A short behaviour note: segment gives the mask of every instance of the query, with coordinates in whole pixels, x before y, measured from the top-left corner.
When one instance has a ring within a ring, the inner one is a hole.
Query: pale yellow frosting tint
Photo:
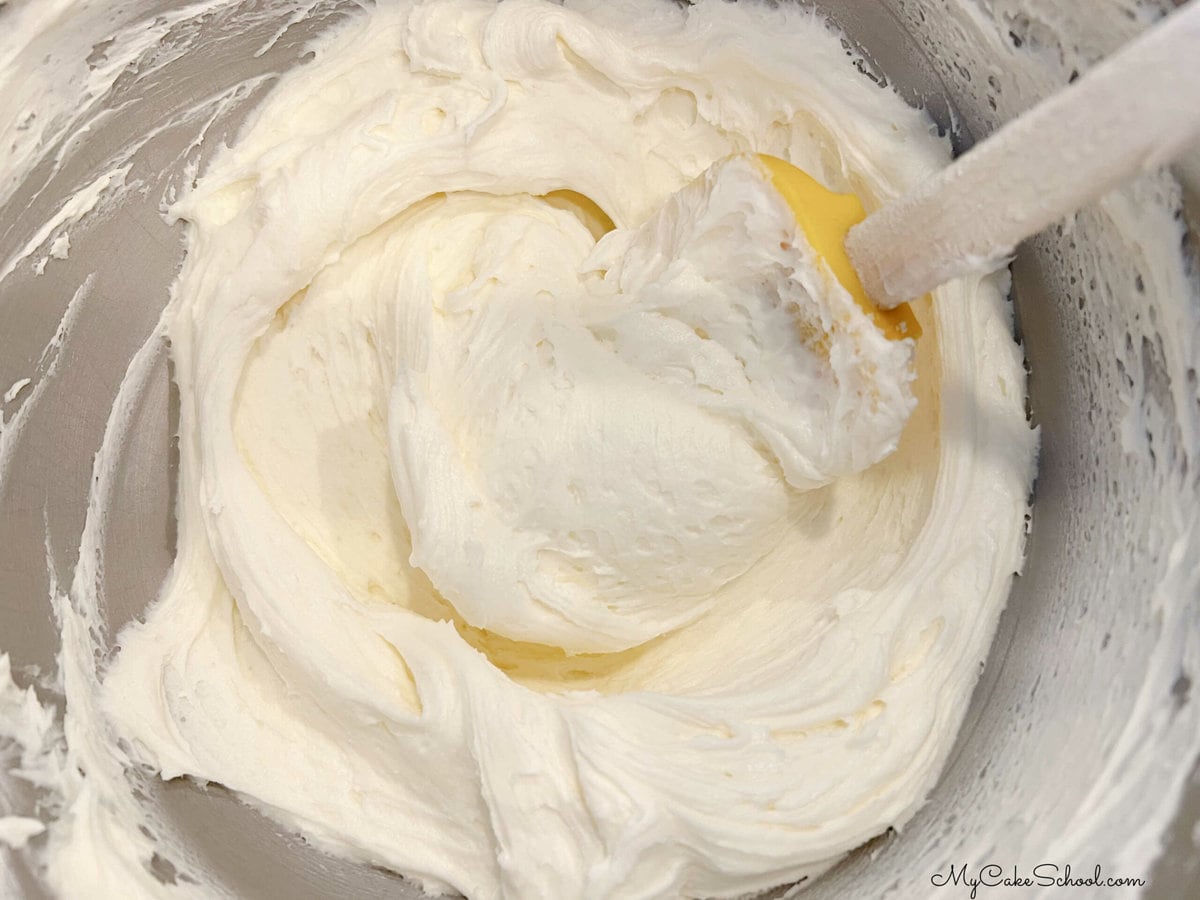
[[[227,785],[321,847],[475,899],[733,897],[816,874],[920,807],[944,764],[1020,556],[1034,442],[1024,419],[1024,376],[999,278],[955,282],[916,307],[922,340],[887,340],[806,247],[791,211],[746,155],[784,157],[834,190],[882,203],[944,165],[950,153],[917,111],[858,74],[836,34],[799,7],[719,3],[441,0],[384,4],[353,16],[278,84],[174,212],[188,223],[188,253],[167,322],[180,401],[179,557],[147,621],[129,626],[103,685],[105,708],[138,755],[168,778],[186,775]]]

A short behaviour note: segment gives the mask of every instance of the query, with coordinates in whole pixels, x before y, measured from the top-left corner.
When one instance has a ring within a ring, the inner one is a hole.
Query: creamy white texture
[[[695,327],[723,327],[704,291],[686,308],[668,277],[632,305],[580,296],[598,266],[616,281],[655,282],[637,269],[638,226],[711,164],[737,151],[771,152],[878,201],[945,162],[921,115],[854,73],[833,34],[803,12],[706,3],[687,13],[652,3],[566,9],[539,2],[447,2],[376,10],[328,40],[310,65],[287,78],[177,211],[193,228],[169,328],[181,399],[180,558],[147,624],[131,626],[105,686],[111,714],[164,773],[219,781],[273,808],[325,845],[471,897],[732,895],[809,876],[918,808],[945,758],[1020,553],[1033,442],[1025,424],[1020,360],[996,280],[962,282],[941,292],[920,347],[919,407],[898,452],[880,466],[817,491],[783,435],[803,419],[766,429],[770,405],[745,392],[698,401],[706,343]],[[595,199],[623,232],[599,246],[579,218],[538,198],[564,189]],[[731,239],[701,258],[733,283],[763,261],[736,259],[755,242]],[[536,566],[560,602],[522,605],[522,579]],[[791,378],[784,360],[760,347],[761,380]],[[776,332],[770,311],[750,310],[751,331]],[[575,542],[540,545],[528,532]]]
[[[802,11],[703,3],[686,12],[664,4],[450,3],[371,10],[320,45],[314,61],[286,78],[176,213],[191,222],[189,255],[168,322],[182,406],[179,559],[159,603],[126,633],[103,688],[109,717],[164,777],[195,775],[241,792],[328,849],[473,896],[731,896],[816,874],[872,835],[905,822],[922,803],[945,760],[1020,555],[1033,443],[1024,418],[1024,379],[998,277],[954,283],[924,310],[914,389],[920,402],[894,454],[870,470],[910,408],[901,382],[863,436],[836,397],[786,393],[818,377],[763,351],[753,390],[732,380],[704,348],[782,338],[766,308],[732,328],[725,305],[681,306],[671,295],[688,287],[638,264],[639,229],[713,162],[747,150],[787,157],[832,185],[879,203],[943,165],[949,153],[920,114],[855,73],[836,36]],[[555,379],[598,372],[568,322],[595,324],[624,368],[619,398],[557,397]],[[571,350],[533,385],[503,378],[541,328]],[[555,568],[555,603],[520,607],[521,571],[502,571],[521,556]],[[579,215],[543,198],[566,189],[595,199],[619,228],[601,247]],[[753,261],[702,253],[695,261],[736,283],[775,251],[742,237],[719,248],[756,251]],[[571,305],[602,270],[615,282],[661,286],[613,309],[620,289]],[[812,420],[836,423],[830,448],[793,430]],[[459,492],[465,470],[488,486],[481,508]],[[530,542],[510,518],[519,514],[537,524]],[[872,352],[890,361],[904,345],[879,344]]]
[[[628,650],[699,618],[718,600],[717,593],[774,548],[795,494],[861,470],[893,451],[913,403],[909,389],[912,342],[889,341],[812,256],[786,203],[754,159],[738,157],[717,164],[636,228],[612,231],[598,243],[575,217],[534,197],[456,197],[436,201],[406,220],[401,233],[344,265],[350,290],[379,303],[362,356],[378,355],[390,392],[387,417],[393,480],[413,545],[410,559],[469,624],[496,634],[582,653]]]

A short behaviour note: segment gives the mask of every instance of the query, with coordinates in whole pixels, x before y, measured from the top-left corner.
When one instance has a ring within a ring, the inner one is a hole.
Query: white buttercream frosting
[[[911,342],[889,341],[811,256],[789,209],[752,158],[718,163],[636,228],[613,231],[597,243],[578,219],[533,197],[446,197],[413,216],[383,250],[343,263],[364,295],[387,298],[362,355],[385,346],[379,361],[391,391],[387,413],[393,479],[413,544],[411,558],[469,624],[508,637],[581,652],[624,651],[698,619],[717,601],[717,591],[755,565],[779,540],[794,494],[868,467],[894,449],[911,407]]]
[[[811,876],[919,809],[944,764],[1021,554],[1034,444],[1024,413],[1024,375],[999,276],[953,282],[916,309],[925,333],[918,343],[886,341],[808,256],[786,206],[742,155],[771,152],[874,205],[901,193],[949,160],[924,115],[858,74],[835,33],[802,9],[700,4],[446,0],[389,5],[357,15],[316,47],[313,61],[286,76],[172,214],[188,222],[188,254],[166,322],[180,400],[179,558],[157,604],[126,631],[103,685],[104,711],[136,755],[169,778],[184,775],[228,785],[325,848],[473,898],[734,896]]]

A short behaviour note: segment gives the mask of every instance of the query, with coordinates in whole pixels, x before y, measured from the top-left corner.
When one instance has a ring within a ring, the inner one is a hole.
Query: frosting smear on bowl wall
[[[812,877],[919,810],[945,764],[1022,554],[1036,440],[1026,421],[1023,358],[1013,338],[1005,274],[954,281],[912,307],[923,336],[885,335],[822,270],[754,154],[784,158],[872,209],[944,167],[951,152],[926,115],[859,74],[835,30],[801,7],[759,5],[445,0],[388,4],[354,15],[314,45],[311,61],[280,78],[238,134],[169,211],[186,225],[187,255],[163,320],[179,395],[178,558],[155,605],[122,632],[100,689],[100,710],[137,759],[163,775],[223,784],[324,849],[469,897],[733,897]]]

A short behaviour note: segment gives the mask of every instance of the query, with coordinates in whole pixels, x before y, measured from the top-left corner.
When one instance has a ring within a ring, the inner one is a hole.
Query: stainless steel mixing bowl
[[[952,760],[929,804],[903,832],[874,841],[812,887],[807,896],[963,896],[965,890],[934,889],[929,878],[950,863],[1095,865],[1148,879],[1151,898],[1197,896],[1200,862],[1192,837],[1200,816],[1200,785],[1196,755],[1200,717],[1192,692],[1199,634],[1196,516],[1179,511],[1200,510],[1195,430],[1199,410],[1195,324],[1178,310],[1200,305],[1196,266],[1196,204],[1187,208],[1163,180],[1144,185],[1139,201],[1190,219],[1191,234],[1164,252],[1192,260],[1182,293],[1155,294],[1147,248],[1101,205],[1023,245],[1013,268],[1017,323],[1030,362],[1030,406],[1043,438],[1026,570],[1017,582]],[[27,263],[0,279],[0,388],[30,375],[35,383],[2,408],[9,423],[30,403],[19,438],[0,445],[0,646],[21,666],[53,667],[58,635],[46,600],[52,581],[69,584],[77,559],[92,469],[112,402],[131,356],[152,331],[183,253],[180,228],[163,221],[159,200],[207,159],[278,73],[303,61],[306,41],[357,7],[354,2],[236,2],[164,29],[153,58],[119,77],[100,102],[115,111],[78,134],[79,121],[57,121],[37,167],[18,184],[0,185],[0,261],[27,244],[70,193],[99,173],[118,149],[157,129],[136,154],[128,178],[146,187],[105,205],[72,227],[70,255],[37,275]],[[865,53],[861,68],[927,107],[963,150],[1162,13],[1168,4],[1127,0],[830,0],[820,3]],[[397,875],[323,856],[217,787],[148,779],[144,788],[188,849],[184,858],[146,861],[163,881],[202,870],[239,896],[250,898],[408,897],[417,893]],[[176,420],[167,359],[163,354],[129,428],[101,555],[109,638],[151,601],[173,557],[172,442]],[[155,20],[170,0],[118,0],[73,13],[72,29],[93,27],[96,60],[112,27]],[[75,47],[49,39],[24,56],[30,79],[61,77],[83,64]],[[185,114],[196,99],[248,83],[211,121]],[[59,329],[67,303],[88,278],[91,290]],[[41,896],[32,876],[10,855],[27,896]],[[0,4],[0,31],[22,3]],[[34,799],[17,791],[9,800],[19,808]],[[1200,153],[1179,171],[1200,173]]]

